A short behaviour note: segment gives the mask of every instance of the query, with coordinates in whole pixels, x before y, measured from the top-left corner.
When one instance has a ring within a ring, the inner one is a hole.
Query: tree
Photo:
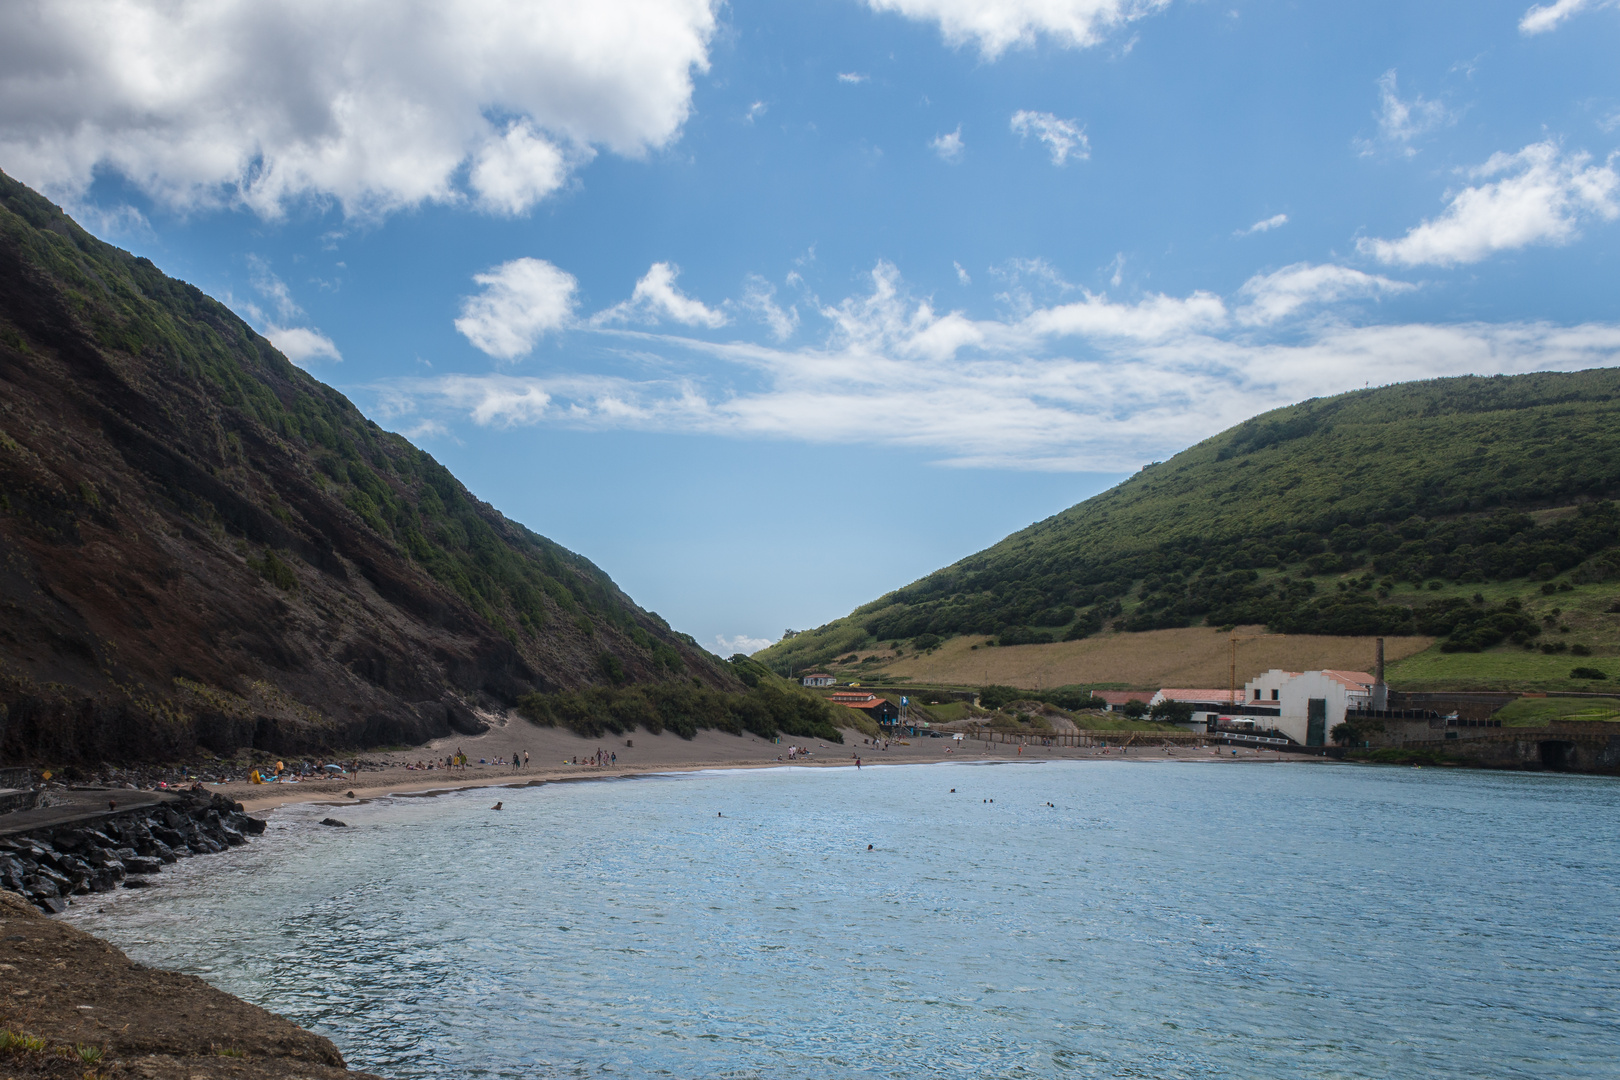
[[[1191,721],[1194,710],[1191,704],[1186,702],[1166,700],[1153,707],[1150,712],[1151,718],[1158,721],[1176,724],[1187,723]]]
[[[1122,710],[1124,714],[1128,719],[1137,720],[1141,719],[1148,711],[1148,706],[1142,701],[1135,699],[1131,699],[1125,703]]]

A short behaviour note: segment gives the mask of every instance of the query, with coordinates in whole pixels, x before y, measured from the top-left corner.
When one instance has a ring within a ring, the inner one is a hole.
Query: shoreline
[[[823,743],[819,739],[784,736],[779,744],[755,736],[702,731],[689,741],[667,732],[652,737],[645,732],[591,739],[563,729],[538,727],[516,720],[477,736],[439,739],[417,750],[370,755],[369,760],[385,759],[384,766],[367,765],[357,774],[293,784],[209,783],[206,788],[241,803],[249,814],[262,814],[283,806],[308,803],[344,806],[379,798],[490,788],[517,788],[577,780],[630,778],[667,773],[783,767],[828,768],[866,766],[955,762],[1081,760],[1132,762],[1150,760],[1245,762],[1295,761],[1322,764],[1319,756],[1242,748],[1237,757],[1209,748],[1158,746],[1143,740],[1122,755],[1117,748],[1019,746],[923,737],[890,742],[886,750],[863,742],[860,733],[846,729],[844,744]],[[459,750],[474,761],[464,769],[407,770],[406,763],[453,754]],[[521,769],[476,763],[481,755],[489,760],[506,756],[528,750],[532,761]],[[598,752],[619,754],[617,763],[601,766],[574,763]],[[789,744],[808,747],[810,756],[786,757]]]

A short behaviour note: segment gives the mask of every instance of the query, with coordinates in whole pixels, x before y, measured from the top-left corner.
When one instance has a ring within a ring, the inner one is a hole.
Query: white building
[[[813,673],[803,676],[802,685],[809,687],[829,687],[835,685],[835,676],[825,673]]]
[[[1280,715],[1274,721],[1276,728],[1303,746],[1327,746],[1332,729],[1344,721],[1347,710],[1367,707],[1376,678],[1370,673],[1338,670],[1295,672],[1273,669],[1245,683],[1243,696],[1244,704],[1279,709]]]

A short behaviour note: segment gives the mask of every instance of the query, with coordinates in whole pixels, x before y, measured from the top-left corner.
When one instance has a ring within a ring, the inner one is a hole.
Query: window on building
[[[1254,693],[1254,700],[1261,700],[1261,693],[1262,693],[1260,688],[1255,688]]]
[[[1279,696],[1280,692],[1278,689],[1271,689],[1271,700],[1275,701],[1279,700]]]

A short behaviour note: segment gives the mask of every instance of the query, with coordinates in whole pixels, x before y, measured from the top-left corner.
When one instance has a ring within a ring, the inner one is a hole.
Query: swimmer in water
[[[873,845],[869,843],[867,850],[870,851],[874,850]]]
[[[495,811],[499,811],[502,809],[503,803],[499,801],[490,808]]]

